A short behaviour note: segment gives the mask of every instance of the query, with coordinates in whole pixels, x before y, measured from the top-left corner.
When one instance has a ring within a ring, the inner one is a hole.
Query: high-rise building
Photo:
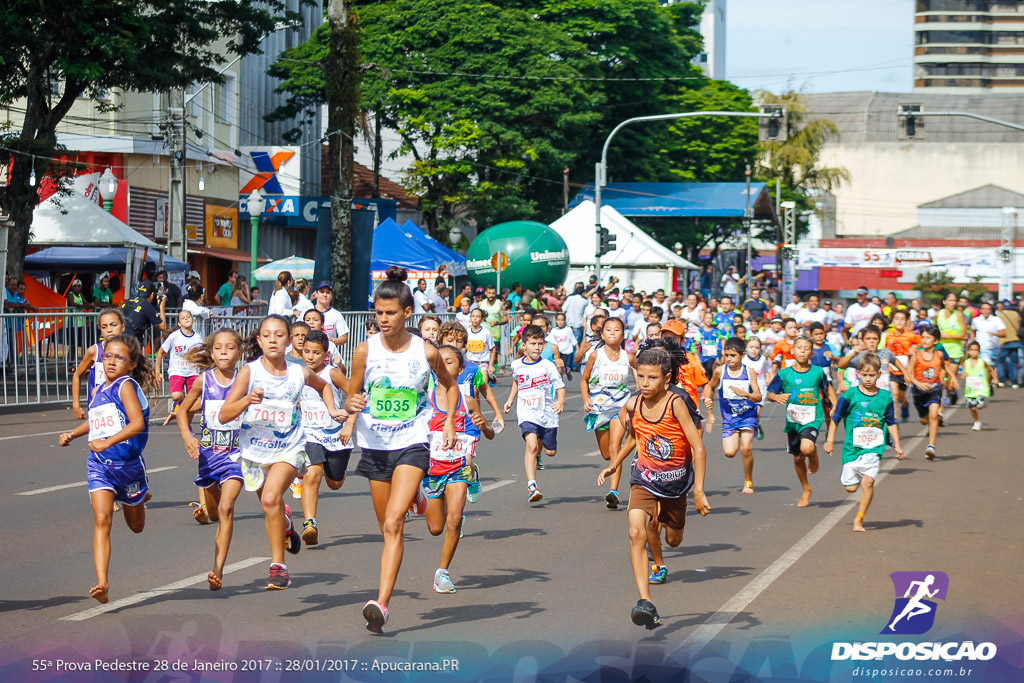
[[[915,0],[915,65],[914,86],[916,91],[959,93],[980,93],[1024,88],[1024,0]]]
[[[700,66],[710,78],[718,80],[726,80],[726,12],[727,0],[708,0],[701,19],[700,28],[704,44],[704,51],[694,58],[694,63]]]

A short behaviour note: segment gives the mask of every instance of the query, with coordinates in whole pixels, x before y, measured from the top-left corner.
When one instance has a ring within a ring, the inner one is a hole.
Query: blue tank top
[[[756,404],[748,398],[739,398],[730,390],[734,386],[746,391],[750,391],[752,383],[747,366],[743,365],[737,376],[733,377],[728,366],[723,366],[719,392],[720,407],[723,420],[743,416],[756,409]]]
[[[703,363],[708,360],[719,356],[719,338],[717,329],[706,330],[702,327],[699,331],[699,335],[695,339],[698,349],[700,361]]]
[[[474,381],[476,375],[478,371],[479,367],[476,363],[466,362],[463,370],[457,378],[457,383],[460,387],[460,391],[465,395],[475,398],[477,393]]]
[[[93,395],[93,389],[99,384],[105,383],[105,371],[103,365],[102,357],[104,353],[104,346],[102,340],[96,343],[97,351],[96,361],[94,363],[87,376],[87,406]]]
[[[222,386],[215,377],[214,370],[210,369],[202,374],[202,398],[199,442],[201,455],[207,458],[216,455],[233,455],[238,453],[239,429],[242,421],[241,417],[225,425],[220,422],[219,413],[233,385],[234,378],[227,386]]]
[[[129,376],[123,376],[108,385],[104,382],[98,386],[95,394],[89,403],[89,412],[88,416],[90,427],[89,441],[110,438],[122,430],[130,422],[119,394],[126,382],[135,391],[143,413],[144,427],[142,433],[114,445],[95,455],[99,460],[130,461],[140,457],[148,441],[148,427],[150,410],[149,403],[142,389],[134,379]]]

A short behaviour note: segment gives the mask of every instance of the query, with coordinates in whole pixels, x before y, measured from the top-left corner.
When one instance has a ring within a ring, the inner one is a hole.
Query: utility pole
[[[752,170],[748,162],[745,168],[745,179],[746,187],[745,191],[746,199],[746,204],[744,216],[744,221],[747,235],[746,248],[746,271],[745,292],[748,299],[750,294],[753,275],[752,270],[752,217],[750,187]]]
[[[184,90],[172,89],[169,93],[169,107],[167,117],[167,131],[169,143],[169,161],[170,169],[169,198],[167,206],[168,236],[168,255],[187,262],[187,239],[185,231],[185,165]]]
[[[1003,222],[1001,234],[1001,245],[999,251],[999,256],[1001,263],[1001,270],[998,291],[998,300],[1004,300],[1013,299],[1012,291],[1015,274],[1015,262],[1014,243],[1016,239],[1018,213],[1018,209],[1014,207],[1004,207],[1002,211],[1003,215]]]
[[[782,287],[780,304],[785,305],[792,300],[795,289],[796,274],[795,270],[796,250],[796,201],[781,202],[781,208],[784,212],[783,225],[783,241],[780,255],[782,260],[781,267]]]
[[[563,171],[563,215],[568,212],[569,192],[569,168],[565,168]]]

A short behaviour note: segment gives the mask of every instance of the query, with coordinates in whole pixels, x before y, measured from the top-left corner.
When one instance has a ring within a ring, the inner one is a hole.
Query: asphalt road
[[[522,441],[514,424],[479,451],[485,494],[467,510],[466,533],[450,572],[459,592],[440,596],[431,590],[441,546],[418,517],[406,526],[406,552],[385,637],[367,633],[359,609],[376,594],[381,544],[365,480],[353,475],[340,492],[321,491],[321,544],[287,560],[294,585],[287,591],[265,592],[268,558],[262,515],[254,495],[242,494],[223,590],[211,594],[204,578],[212,563],[215,527],[196,525],[186,504],[194,498],[194,468],[174,427],[152,426],[146,455],[152,493],[145,532],[135,536],[115,517],[109,605],[92,601],[91,515],[84,480],[85,444],[59,449],[56,434],[75,424],[68,409],[0,415],[1,584],[0,593],[0,680],[235,680],[382,679],[374,664],[459,660],[460,668],[446,679],[575,680],[601,668],[607,680],[674,679],[686,668],[704,680],[725,680],[740,670],[755,680],[850,679],[851,663],[831,664],[844,675],[816,673],[820,651],[836,639],[875,639],[894,605],[890,571],[939,569],[951,576],[950,596],[930,637],[960,633],[960,639],[1021,641],[1020,561],[1024,538],[1019,466],[1022,392],[1000,391],[984,412],[985,432],[971,432],[967,410],[955,408],[940,435],[938,460],[926,462],[916,422],[901,427],[909,456],[900,463],[889,452],[863,534],[851,533],[857,494],[847,495],[838,482],[840,460],[823,455],[810,508],[796,508],[799,488],[781,431],[781,409],[766,406],[767,437],[755,447],[755,495],[741,495],[742,463],[723,457],[718,432],[705,437],[709,455],[706,488],[713,511],[705,518],[690,512],[682,547],[666,550],[670,581],[651,589],[665,626],[649,632],[631,625],[628,612],[637,599],[628,559],[626,509],[607,510],[595,479],[601,464],[594,438],[582,427],[578,390],[571,387],[557,452],[538,477],[545,499],[532,506],[526,499]],[[117,661],[125,666],[182,661],[177,672],[61,674],[56,660],[68,662]],[[236,673],[197,673],[196,660],[235,665]],[[422,680],[438,674],[391,672],[383,680]],[[320,668],[320,674],[291,672],[291,668]],[[301,525],[299,501],[289,501]]]

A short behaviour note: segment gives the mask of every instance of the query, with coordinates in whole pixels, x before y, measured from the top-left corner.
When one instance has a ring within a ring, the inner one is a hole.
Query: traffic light
[[[764,105],[759,108],[762,115],[767,115],[759,119],[759,137],[760,141],[771,141],[784,142],[787,138],[787,113],[785,107],[778,105]]]
[[[922,106],[918,104],[901,104],[898,108],[897,113],[898,119],[901,119],[902,126],[899,126],[899,139],[922,139],[924,126],[919,114],[923,112]]]
[[[615,250],[616,246],[616,238],[607,228],[601,227],[599,230],[599,239],[598,256],[602,256]]]

